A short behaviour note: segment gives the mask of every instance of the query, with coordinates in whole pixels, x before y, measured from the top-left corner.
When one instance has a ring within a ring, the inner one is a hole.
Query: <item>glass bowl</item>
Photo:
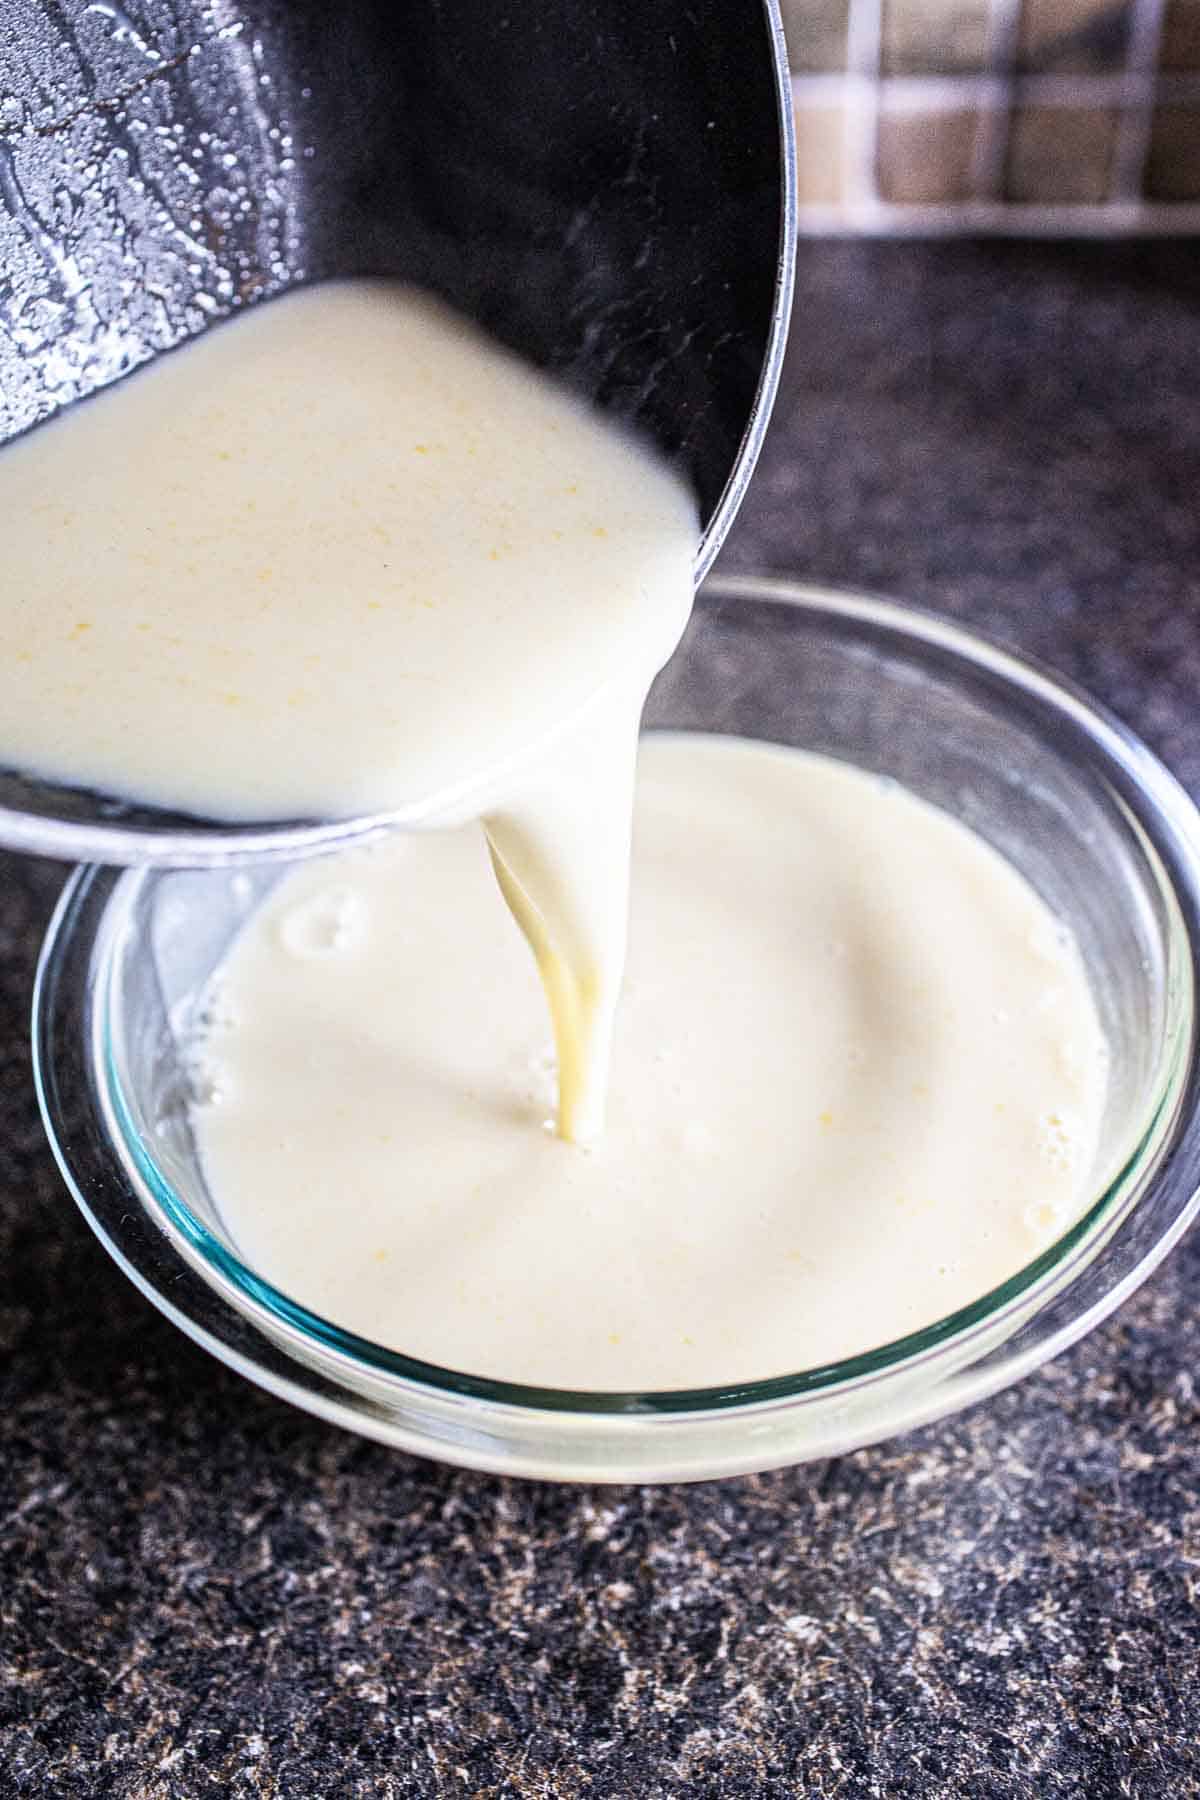
[[[820,751],[897,780],[962,820],[1016,864],[1075,933],[1089,971],[1112,1055],[1101,1147],[1085,1210],[1051,1247],[1001,1286],[928,1328],[839,1363],[724,1389],[635,1393],[576,1392],[515,1386],[424,1364],[354,1336],[296,1303],[241,1260],[204,1187],[189,1127],[187,1075],[181,1053],[203,985],[246,915],[279,875],[279,865],[241,870],[78,870],[65,890],[43,946],[34,1003],[34,1067],[45,1126],[69,1187],[101,1240],[142,1292],[194,1339],[259,1384],[322,1417],[399,1447],[459,1464],[522,1476],[618,1482],[699,1479],[754,1471],[846,1451],[951,1412],[1016,1380],[1101,1321],[1160,1261],[1196,1212],[1200,1171],[1195,1021],[1200,875],[1200,819],[1185,793],[1138,739],[1062,682],[942,621],[887,602],[764,580],[713,579],[701,591],[685,641],[652,692],[646,726],[730,732]]]

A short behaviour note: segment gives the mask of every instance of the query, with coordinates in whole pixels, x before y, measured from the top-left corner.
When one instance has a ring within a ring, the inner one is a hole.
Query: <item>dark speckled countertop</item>
[[[1110,1323],[1015,1391],[909,1438],[796,1471],[687,1488],[594,1490],[515,1483],[449,1470],[358,1441],[288,1409],[209,1361],[130,1289],[77,1217],[43,1145],[28,1070],[26,1015],[36,946],[59,878],[54,870],[3,861],[0,891],[0,1796],[540,1796],[1082,1796],[1200,1795],[1200,1319],[1200,1238],[1193,1236]],[[1191,245],[1091,248],[843,243],[802,245],[793,350],[771,443],[724,562],[884,590],[948,612],[1036,653],[1119,709],[1200,793],[1200,256]]]

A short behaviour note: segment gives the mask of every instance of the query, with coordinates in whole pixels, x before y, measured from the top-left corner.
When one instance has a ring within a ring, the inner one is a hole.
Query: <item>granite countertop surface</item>
[[[1200,1236],[1193,1234],[1116,1317],[1014,1391],[906,1438],[794,1471],[689,1487],[595,1489],[511,1482],[414,1460],[308,1419],[215,1364],[129,1287],[76,1214],[42,1140],[30,1077],[26,1020],[36,950],[60,873],[4,859],[0,895],[0,1795],[27,1796],[632,1796],[1179,1796],[1200,1794],[1200,1318]],[[1126,717],[1200,794],[1200,258],[1193,247],[845,243],[802,244],[793,345],[770,443],[724,562],[882,590],[969,621],[1076,677]]]

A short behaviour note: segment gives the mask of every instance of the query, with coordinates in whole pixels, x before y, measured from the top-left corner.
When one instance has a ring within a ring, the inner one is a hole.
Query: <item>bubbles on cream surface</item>
[[[984,1294],[1043,1251],[1078,1214],[1089,1195],[1107,1075],[1103,1036],[1077,951],[1037,895],[1000,856],[954,821],[900,789],[830,760],[736,740],[653,733],[640,748],[628,965],[615,1028],[607,1131],[585,1155],[542,1130],[554,1104],[554,1055],[526,950],[496,900],[478,828],[390,843],[291,871],[244,927],[218,975],[223,1026],[202,1044],[218,1078],[216,1099],[197,1098],[193,1126],[211,1191],[243,1256],[278,1287],[334,1321],[413,1356],[479,1374],[554,1386],[630,1390],[729,1384],[835,1361],[929,1324]],[[336,916],[353,892],[361,928],[324,956],[295,956],[296,923]]]

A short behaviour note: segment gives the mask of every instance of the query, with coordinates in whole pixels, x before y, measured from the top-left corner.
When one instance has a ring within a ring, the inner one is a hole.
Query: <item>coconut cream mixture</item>
[[[723,1385],[827,1362],[915,1329],[982,1295],[1048,1245],[1083,1203],[1104,1091],[1104,1043],[1076,950],[1033,891],[979,839],[911,796],[835,763],[750,743],[683,736],[650,739],[641,752],[630,952],[621,1008],[637,730],[646,691],[686,624],[699,525],[691,493],[650,451],[435,305],[385,282],[323,286],[263,306],[3,451],[0,472],[5,554],[0,609],[0,762],[228,821],[390,813],[437,827],[287,873],[233,946],[215,982],[196,1062],[195,1137],[213,1194],[243,1255],[281,1289],[344,1326],[419,1358],[500,1378],[589,1389]],[[495,876],[528,943],[498,905]]]

